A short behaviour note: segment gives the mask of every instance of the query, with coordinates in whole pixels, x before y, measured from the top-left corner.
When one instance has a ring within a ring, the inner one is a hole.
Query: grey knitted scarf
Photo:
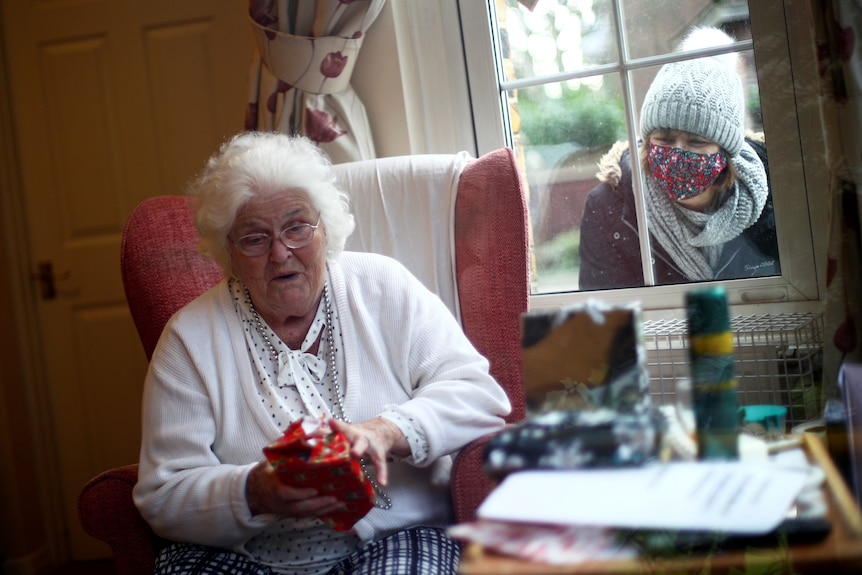
[[[664,191],[660,190],[652,177],[646,176],[647,214],[651,233],[685,275],[692,281],[713,280],[720,270],[716,269],[724,244],[737,236],[757,221],[766,202],[768,194],[767,178],[762,162],[751,146],[746,141],[738,154],[731,158],[737,173],[735,186],[723,194],[716,209],[706,214],[690,210],[673,201]]]

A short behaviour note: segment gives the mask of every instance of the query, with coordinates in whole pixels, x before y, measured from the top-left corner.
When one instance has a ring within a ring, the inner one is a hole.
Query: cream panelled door
[[[56,490],[62,509],[51,526],[61,547],[67,545],[73,559],[108,556],[108,549],[82,532],[78,525],[74,502],[81,486],[94,474],[111,467],[137,461],[140,435],[140,396],[146,367],[143,352],[126,306],[119,271],[120,236],[128,214],[141,199],[158,194],[181,194],[185,183],[224,138],[243,127],[252,45],[245,4],[237,0],[2,0],[3,35],[6,48],[29,245],[20,249],[32,262],[33,273],[52,271],[56,290],[41,297],[39,283],[35,284],[46,378],[45,405],[52,423],[49,437],[58,476],[46,479]]]

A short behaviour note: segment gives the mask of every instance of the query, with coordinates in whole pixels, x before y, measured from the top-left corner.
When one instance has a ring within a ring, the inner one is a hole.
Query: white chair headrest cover
[[[472,158],[465,151],[458,154],[431,154],[384,158],[333,165],[338,183],[351,199],[351,210],[356,220],[356,229],[346,242],[345,250],[378,253],[392,257],[407,267],[423,284],[440,297],[460,322],[457,287],[455,273],[454,212],[458,186],[463,169]]]

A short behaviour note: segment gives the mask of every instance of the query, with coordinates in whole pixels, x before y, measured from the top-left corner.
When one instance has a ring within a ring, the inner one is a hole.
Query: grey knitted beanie
[[[650,132],[658,128],[678,129],[698,134],[717,143],[731,156],[738,154],[744,142],[744,99],[741,81],[736,71],[711,57],[666,64],[662,67],[648,90],[641,111],[640,124],[644,140]]]

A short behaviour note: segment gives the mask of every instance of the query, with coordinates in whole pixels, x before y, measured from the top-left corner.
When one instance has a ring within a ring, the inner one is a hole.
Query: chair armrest
[[[77,503],[79,520],[85,532],[109,545],[113,553],[117,575],[152,574],[155,558],[155,536],[149,526],[142,518],[132,499],[132,491],[137,481],[138,465],[134,464],[108,470],[96,476],[86,483],[79,494]]]
[[[482,470],[484,449],[489,440],[498,433],[488,433],[463,447],[454,459],[451,478],[451,494],[456,523],[461,523],[475,520],[477,508],[496,485],[496,482],[485,475]]]

